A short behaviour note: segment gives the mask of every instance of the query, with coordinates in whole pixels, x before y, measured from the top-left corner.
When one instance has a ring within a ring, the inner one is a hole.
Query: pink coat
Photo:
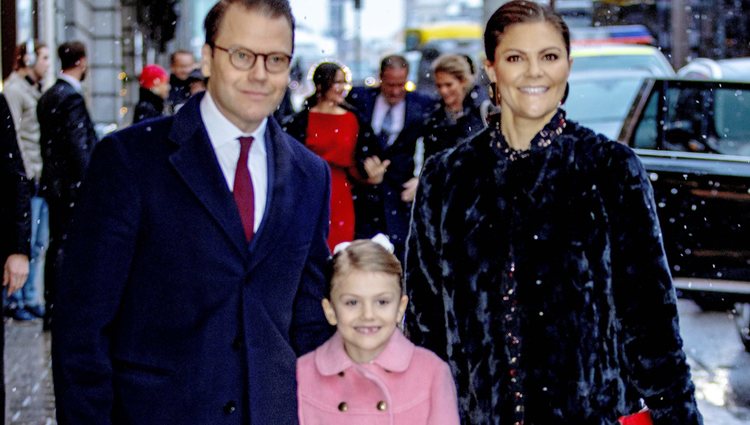
[[[368,364],[356,364],[346,354],[341,337],[338,332],[318,349],[298,359],[297,368],[299,410],[300,425],[381,425],[459,425],[455,385],[448,365],[432,352],[413,345],[401,332],[396,330],[381,355]]]

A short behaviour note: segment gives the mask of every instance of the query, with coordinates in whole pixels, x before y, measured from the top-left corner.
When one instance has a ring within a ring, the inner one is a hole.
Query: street
[[[679,307],[681,331],[697,391],[696,395],[706,425],[737,425],[750,423],[750,354],[744,351],[730,314],[726,312],[702,312],[692,301],[680,300]]]
[[[750,423],[750,355],[743,350],[730,315],[722,312],[703,312],[691,301],[681,300],[678,305],[686,352],[692,369],[700,409],[704,416],[704,425],[740,425]],[[6,340],[5,354],[7,403],[6,424],[54,425],[54,397],[52,391],[49,355],[49,334],[42,333],[40,321],[19,323],[8,319],[5,324]]]

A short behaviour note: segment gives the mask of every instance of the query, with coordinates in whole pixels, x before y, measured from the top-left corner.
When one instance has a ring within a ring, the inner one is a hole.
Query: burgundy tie
[[[250,242],[254,234],[254,192],[250,172],[248,168],[248,156],[251,145],[253,141],[253,137],[239,137],[240,147],[240,153],[235,173],[233,195],[239,211],[245,235],[248,242]]]

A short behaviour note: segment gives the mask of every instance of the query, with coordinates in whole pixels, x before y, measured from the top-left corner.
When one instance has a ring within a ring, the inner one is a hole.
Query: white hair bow
[[[394,245],[392,244],[387,236],[381,233],[378,233],[373,237],[369,240],[381,246],[390,253],[394,253]],[[351,244],[351,242],[341,242],[334,247],[333,251],[333,255],[335,255],[349,247]]]

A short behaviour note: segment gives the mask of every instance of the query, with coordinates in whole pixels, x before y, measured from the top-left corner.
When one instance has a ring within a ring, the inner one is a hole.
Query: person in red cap
[[[139,100],[134,110],[133,124],[151,118],[159,117],[163,115],[165,101],[168,96],[170,87],[169,82],[169,77],[165,69],[158,65],[152,64],[144,66],[139,79],[140,85],[139,96]]]

